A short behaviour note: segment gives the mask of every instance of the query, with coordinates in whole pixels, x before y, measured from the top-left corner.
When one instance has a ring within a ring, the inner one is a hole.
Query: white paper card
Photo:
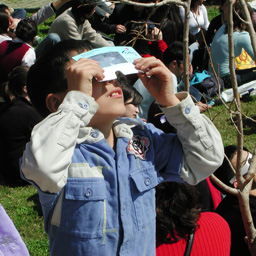
[[[91,50],[78,55],[73,57],[74,60],[77,61],[81,58],[85,58],[92,59],[98,61],[100,66],[104,69],[104,73],[105,77],[101,82],[116,79],[115,71],[121,71],[125,75],[133,74],[139,72],[135,67],[133,63],[134,59],[142,58],[132,47],[120,46],[116,46],[114,47],[104,47]]]

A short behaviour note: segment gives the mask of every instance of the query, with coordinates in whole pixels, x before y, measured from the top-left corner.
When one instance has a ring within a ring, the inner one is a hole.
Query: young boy
[[[137,74],[152,95],[163,108],[166,117],[178,129],[178,136],[173,134],[165,134],[151,125],[136,119],[120,118],[125,112],[122,92],[118,80],[100,82],[104,77],[103,69],[94,60],[82,59],[76,62],[70,58],[90,48],[83,41],[66,40],[53,47],[32,66],[28,75],[28,93],[37,110],[44,116],[53,112],[34,128],[30,141],[26,147],[21,168],[24,177],[37,187],[44,214],[45,228],[49,236],[51,256],[120,255],[155,255],[155,186],[163,181],[174,181],[195,184],[210,175],[223,161],[223,146],[219,132],[205,116],[199,114],[187,93],[173,94],[172,77],[170,72],[161,61],[154,58],[142,58],[135,61],[136,68],[144,73]]]

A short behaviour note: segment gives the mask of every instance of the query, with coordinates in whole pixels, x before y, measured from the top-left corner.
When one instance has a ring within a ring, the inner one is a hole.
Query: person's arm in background
[[[246,51],[253,60],[255,60],[255,58],[253,50],[249,33],[245,31],[241,32],[237,32],[240,34],[234,38],[235,55],[236,57],[241,54],[242,50],[243,47],[245,51]]]
[[[49,18],[60,8],[66,3],[70,1],[71,0],[58,0],[56,1],[55,1],[46,5],[39,10],[33,15],[32,14],[31,19],[35,21],[38,26],[40,24]]]
[[[210,23],[209,22],[207,10],[205,6],[203,4],[201,7],[202,13],[203,11],[204,25],[203,24],[202,29],[205,29],[207,32]]]

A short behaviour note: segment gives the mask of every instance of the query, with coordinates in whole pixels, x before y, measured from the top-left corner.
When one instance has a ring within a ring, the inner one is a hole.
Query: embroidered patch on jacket
[[[147,137],[136,135],[129,141],[129,144],[127,150],[128,154],[132,154],[133,155],[137,158],[141,158],[139,159],[144,160],[146,159],[146,154],[149,150],[150,142],[149,138]]]

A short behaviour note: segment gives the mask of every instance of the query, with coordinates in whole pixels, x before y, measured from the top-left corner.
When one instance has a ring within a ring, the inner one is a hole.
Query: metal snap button
[[[186,107],[185,109],[185,113],[188,114],[190,113],[191,108],[190,107]]]
[[[146,178],[144,181],[144,182],[146,186],[150,185],[150,181],[151,182],[149,178]]]
[[[90,197],[92,193],[92,190],[91,189],[87,189],[85,195],[86,197]]]

